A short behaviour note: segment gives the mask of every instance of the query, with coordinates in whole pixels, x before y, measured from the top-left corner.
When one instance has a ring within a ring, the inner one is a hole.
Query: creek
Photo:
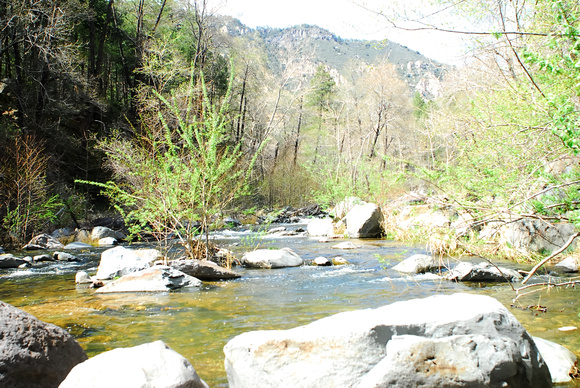
[[[0,300],[18,307],[44,321],[53,323],[68,330],[91,357],[105,351],[120,347],[129,347],[161,339],[192,363],[200,376],[212,387],[228,387],[223,363],[223,347],[232,337],[247,331],[270,329],[289,329],[343,311],[378,307],[398,301],[438,294],[462,292],[484,294],[498,299],[514,314],[531,334],[563,345],[580,356],[580,336],[578,331],[559,331],[563,326],[580,326],[579,292],[575,289],[557,289],[522,298],[517,303],[520,308],[511,306],[514,292],[508,284],[457,283],[440,279],[433,275],[404,276],[389,268],[414,253],[426,253],[424,246],[411,246],[389,240],[350,240],[361,247],[353,250],[339,250],[330,248],[339,241],[324,243],[313,237],[274,237],[246,230],[220,232],[212,237],[218,244],[233,251],[238,257],[258,243],[264,248],[291,248],[305,260],[311,260],[319,256],[329,257],[339,255],[349,261],[348,265],[324,267],[305,266],[292,268],[264,270],[233,268],[243,276],[235,281],[204,283],[201,289],[159,293],[95,294],[93,289],[75,285],[74,275],[79,269],[95,274],[103,248],[72,252],[80,259],[80,263],[52,263],[30,269],[0,270]],[[523,308],[532,305],[547,306],[546,313]],[[295,224],[286,227],[292,230],[305,225]],[[513,262],[500,264],[515,268]]]

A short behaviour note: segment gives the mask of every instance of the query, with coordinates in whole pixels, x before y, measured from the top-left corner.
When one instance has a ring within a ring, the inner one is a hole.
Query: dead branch
[[[524,279],[521,284],[525,284],[535,273],[539,268],[550,260],[555,257],[561,253],[570,246],[577,237],[580,236],[580,232],[576,232],[578,233],[573,234],[563,246],[549,256],[544,259],[534,266],[532,269]]]

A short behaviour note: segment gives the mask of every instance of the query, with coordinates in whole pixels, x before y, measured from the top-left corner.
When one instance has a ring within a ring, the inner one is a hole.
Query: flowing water
[[[565,345],[576,354],[580,354],[580,331],[563,332],[557,329],[566,326],[580,326],[579,292],[575,289],[559,289],[519,299],[517,306],[541,305],[547,307],[547,312],[530,311],[511,306],[514,293],[508,284],[457,283],[441,280],[434,275],[404,276],[388,268],[410,255],[425,252],[422,246],[408,246],[388,240],[351,240],[361,247],[351,250],[338,250],[330,248],[337,242],[323,243],[312,237],[269,237],[246,231],[237,231],[215,236],[217,242],[239,255],[258,242],[267,248],[290,247],[305,260],[339,255],[348,260],[349,265],[324,267],[307,266],[269,270],[236,269],[243,277],[234,281],[207,283],[200,289],[160,293],[95,294],[94,290],[74,284],[75,273],[82,269],[94,275],[103,248],[74,253],[81,259],[80,263],[53,263],[40,268],[0,271],[0,299],[24,310],[45,321],[53,323],[70,331],[90,357],[114,348],[134,346],[161,339],[192,363],[202,378],[212,387],[228,387],[223,362],[223,347],[232,337],[247,331],[269,329],[285,329],[309,323],[320,318],[344,311],[382,306],[398,301],[438,294],[461,292],[484,294],[498,299],[515,315],[531,334]]]

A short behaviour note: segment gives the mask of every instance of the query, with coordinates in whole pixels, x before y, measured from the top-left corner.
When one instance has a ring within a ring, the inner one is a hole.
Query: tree
[[[249,155],[241,153],[239,145],[231,142],[229,122],[227,115],[232,79],[226,95],[219,103],[210,101],[207,85],[202,74],[197,85],[192,72],[182,100],[175,94],[167,98],[157,93],[157,97],[166,108],[159,118],[162,124],[162,132],[146,128],[142,135],[133,140],[109,139],[101,144],[107,155],[109,167],[113,170],[115,180],[106,183],[84,182],[100,186],[116,207],[130,224],[132,235],[151,233],[166,254],[171,244],[170,237],[177,237],[191,257],[200,257],[199,241],[195,236],[200,232],[196,222],[200,222],[206,237],[204,258],[209,258],[209,244],[208,237],[212,214],[222,210],[243,191],[257,154]]]

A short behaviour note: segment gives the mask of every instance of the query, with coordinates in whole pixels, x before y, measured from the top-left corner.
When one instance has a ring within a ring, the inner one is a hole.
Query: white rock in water
[[[250,252],[244,254],[241,260],[242,265],[251,268],[264,268],[268,269],[272,268],[295,267],[303,265],[304,262],[302,258],[289,248],[284,248],[278,250],[260,249]]]
[[[80,271],[76,273],[75,278],[75,283],[78,284],[86,284],[91,283],[93,282],[91,278],[87,272],[83,271]]]
[[[342,242],[331,247],[331,248],[336,249],[355,249],[361,247],[351,242]]]

